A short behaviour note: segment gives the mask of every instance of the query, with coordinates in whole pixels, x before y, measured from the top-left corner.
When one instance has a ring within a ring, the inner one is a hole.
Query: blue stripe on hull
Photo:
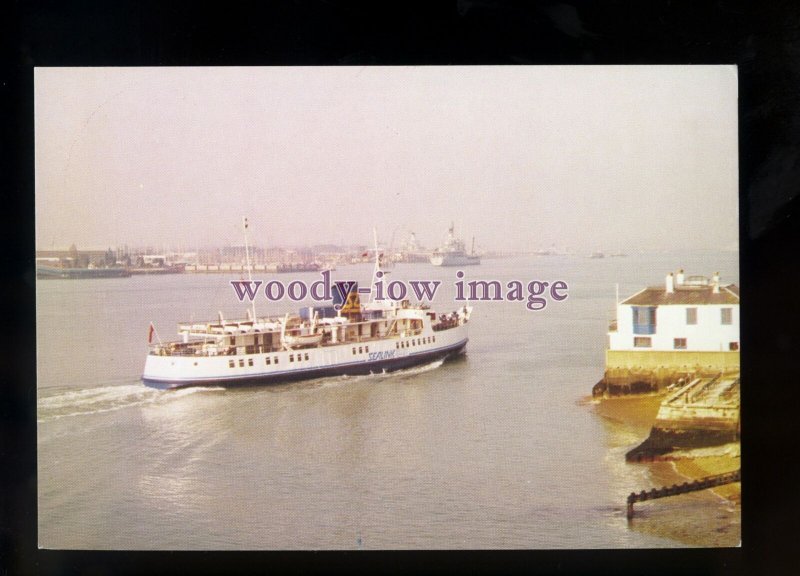
[[[449,347],[411,355],[399,358],[359,363],[337,366],[335,365],[305,370],[275,374],[265,374],[253,376],[234,377],[218,379],[203,379],[184,381],[177,381],[142,378],[143,383],[150,387],[161,389],[170,389],[194,386],[220,386],[229,387],[271,385],[325,377],[348,375],[352,376],[379,373],[383,371],[391,372],[424,364],[458,354],[463,351],[467,343],[468,338],[461,342]]]

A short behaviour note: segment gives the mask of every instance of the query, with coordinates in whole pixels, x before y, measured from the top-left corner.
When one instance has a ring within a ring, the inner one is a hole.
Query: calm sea
[[[662,280],[668,271],[683,267],[689,275],[721,272],[723,281],[738,282],[738,254],[697,252],[590,259],[584,256],[545,256],[483,261],[482,266],[466,268],[467,279],[566,280],[570,299],[530,313],[521,302],[475,303],[466,356],[389,375],[323,379],[294,384],[231,390],[214,387],[161,392],[140,383],[151,320],[162,339],[174,339],[177,321],[244,316],[246,307],[235,300],[227,275],[182,275],[86,280],[49,280],[37,282],[39,544],[44,548],[131,549],[324,549],[597,548],[737,545],[740,538],[739,512],[711,493],[696,493],[644,507],[632,524],[625,519],[625,498],[629,492],[658,485],[675,473],[667,465],[625,464],[624,452],[646,436],[648,430],[603,420],[584,399],[603,374],[606,333],[618,283],[621,297]],[[433,308],[444,311],[453,309],[455,270],[421,264],[397,264],[388,278],[443,280]],[[333,278],[369,284],[371,265],[338,268]],[[297,307],[289,302],[269,303],[263,298],[257,302],[258,315],[276,315]],[[280,274],[280,280],[317,280],[318,273]]]

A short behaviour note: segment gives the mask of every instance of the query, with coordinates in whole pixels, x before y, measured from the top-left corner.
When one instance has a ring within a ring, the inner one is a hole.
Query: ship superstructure
[[[451,223],[445,243],[434,251],[430,258],[431,265],[440,266],[455,266],[476,265],[480,264],[480,257],[474,253],[474,237],[471,253],[467,254],[463,241],[455,237],[454,230],[454,224]]]

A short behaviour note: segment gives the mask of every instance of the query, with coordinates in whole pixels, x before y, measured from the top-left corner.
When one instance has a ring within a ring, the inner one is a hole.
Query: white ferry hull
[[[462,353],[468,341],[466,325],[414,337],[384,339],[327,346],[254,354],[207,356],[168,356],[148,355],[142,379],[147,386],[165,389],[193,386],[247,386],[275,384],[324,377],[389,372],[420,365],[447,358]]]

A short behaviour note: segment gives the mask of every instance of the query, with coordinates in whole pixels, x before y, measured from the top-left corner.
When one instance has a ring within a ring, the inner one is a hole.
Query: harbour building
[[[605,376],[593,389],[594,394],[620,394],[655,391],[697,375],[725,373],[739,370],[739,287],[733,284],[723,284],[717,272],[710,278],[703,276],[685,276],[682,269],[675,274],[668,273],[663,285],[644,288],[616,305],[616,318],[609,326]]]

